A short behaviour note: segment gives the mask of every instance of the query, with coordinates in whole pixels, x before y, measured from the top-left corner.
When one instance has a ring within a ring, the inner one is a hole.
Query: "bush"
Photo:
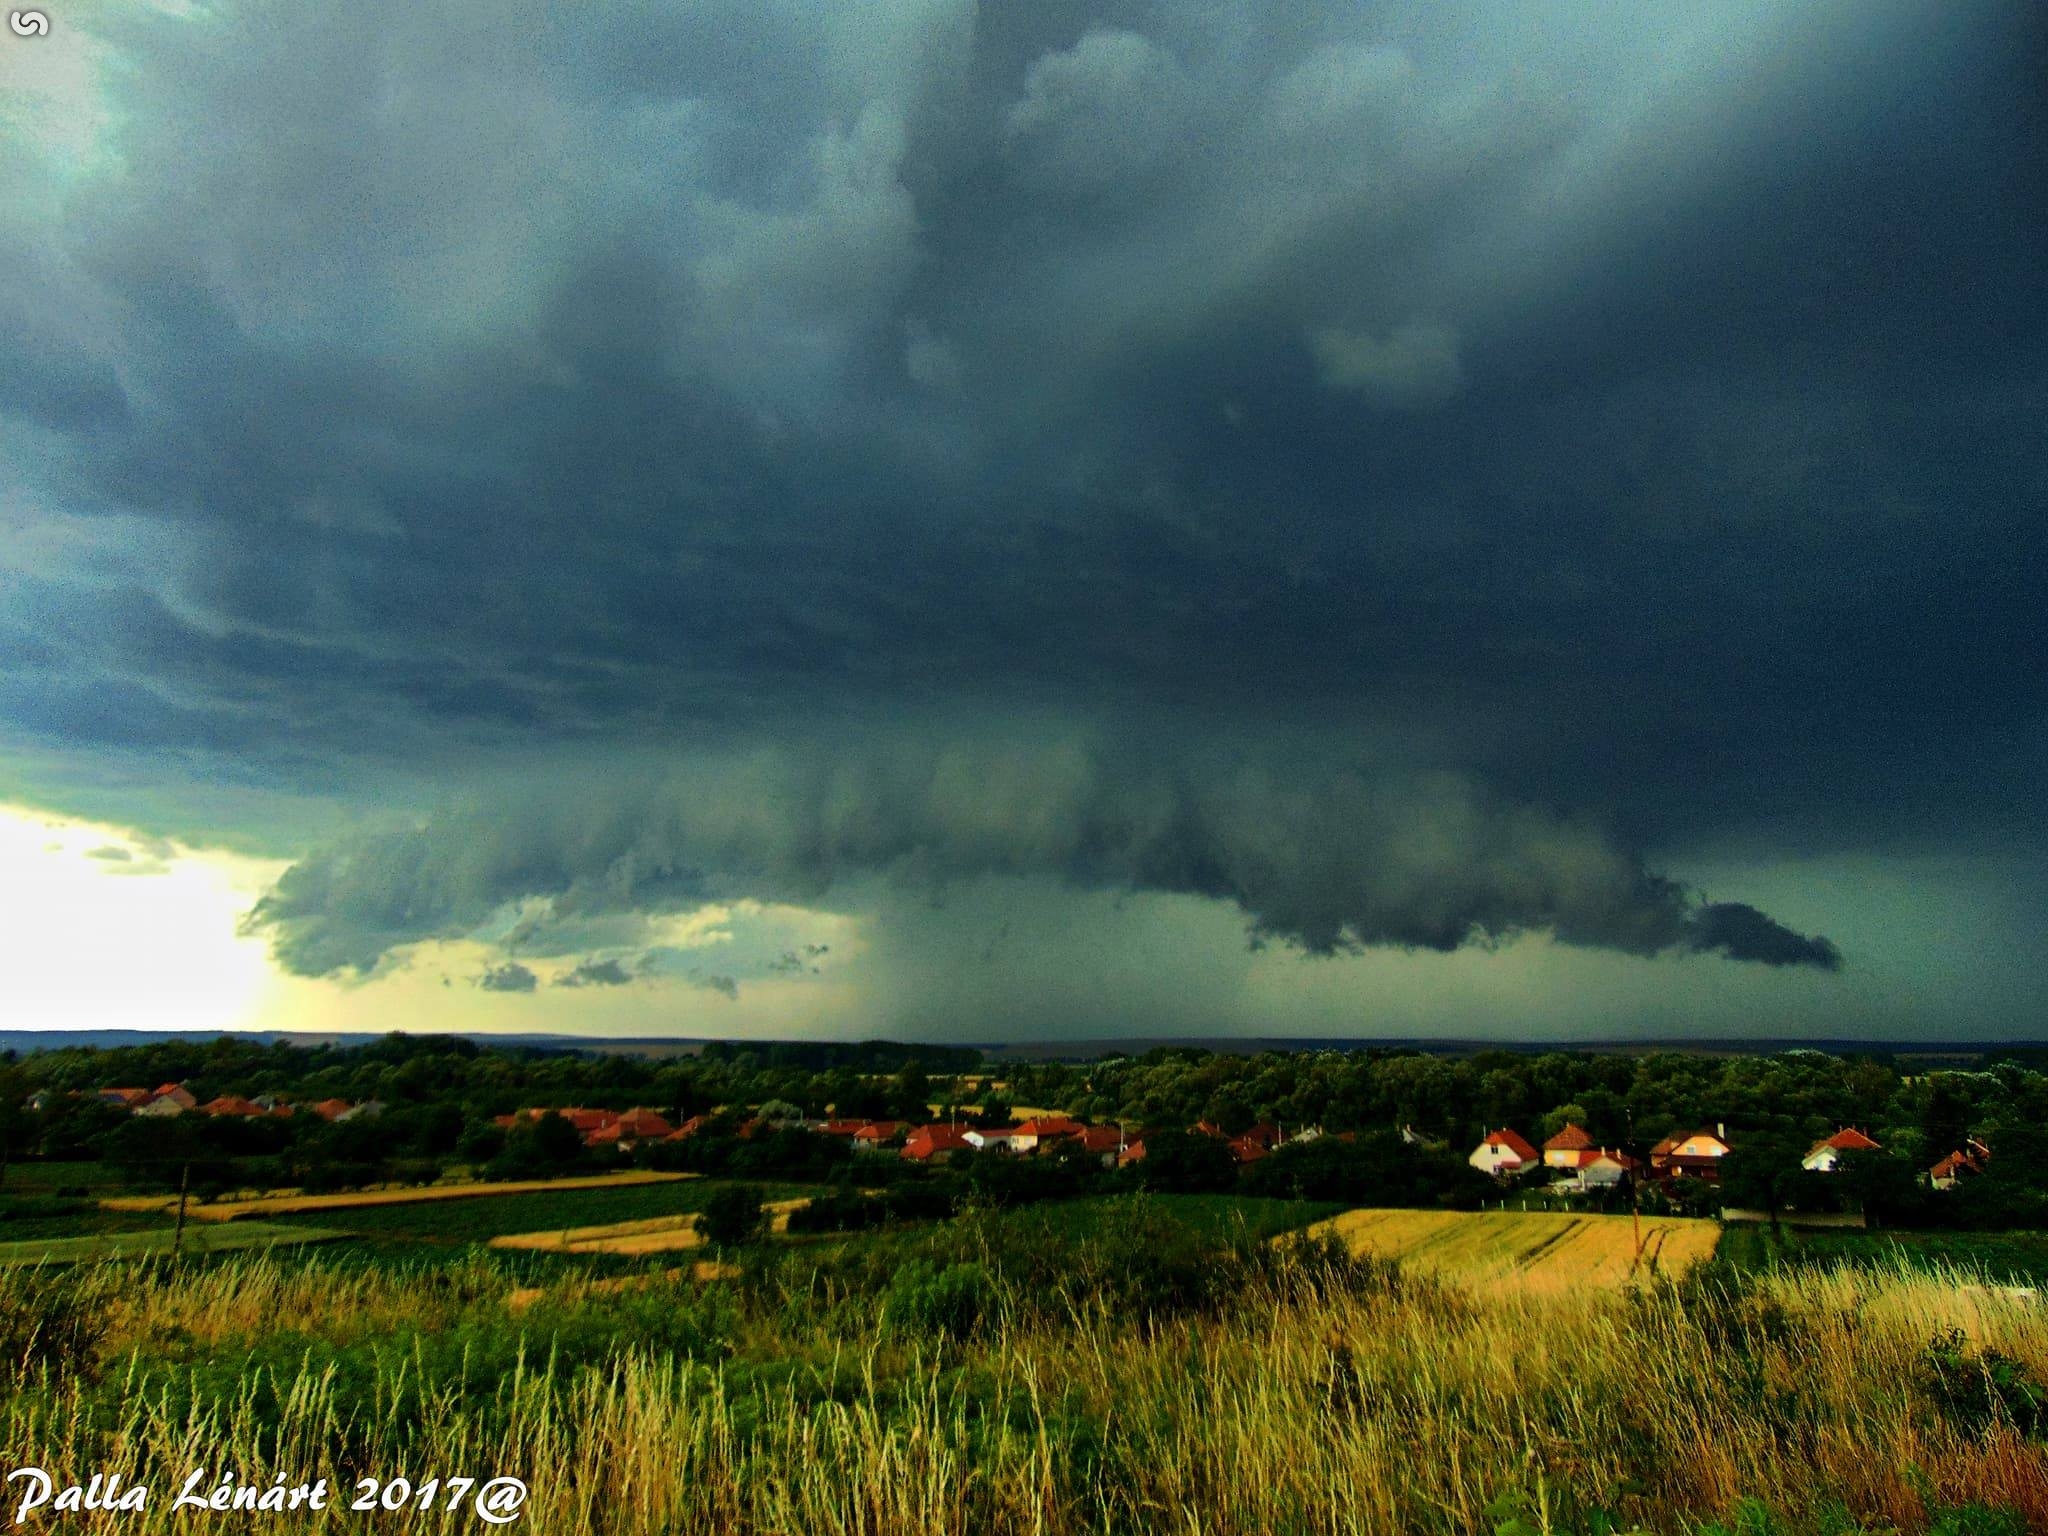
[[[1955,1327],[1932,1337],[1922,1361],[1930,1392],[1943,1413],[1970,1432],[1981,1433],[2000,1423],[2008,1424],[2023,1435],[2048,1435],[2048,1389],[2031,1378],[2023,1363],[1994,1348],[1971,1349],[1966,1333]]]
[[[759,1240],[767,1231],[767,1219],[757,1190],[749,1186],[733,1185],[715,1190],[707,1199],[698,1216],[697,1230],[707,1242],[718,1248],[735,1248]]]

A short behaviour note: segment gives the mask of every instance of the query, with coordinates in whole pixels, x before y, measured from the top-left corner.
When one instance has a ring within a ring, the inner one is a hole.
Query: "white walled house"
[[[1497,1178],[1507,1177],[1539,1164],[1542,1160],[1537,1149],[1512,1129],[1506,1127],[1487,1133],[1467,1159],[1471,1166]]]
[[[1881,1150],[1881,1145],[1857,1128],[1844,1128],[1816,1143],[1802,1160],[1802,1167],[1810,1172],[1831,1173],[1836,1171],[1843,1156],[1850,1153]]]

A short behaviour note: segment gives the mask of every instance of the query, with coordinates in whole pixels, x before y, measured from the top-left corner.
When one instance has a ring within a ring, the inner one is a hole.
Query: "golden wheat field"
[[[538,1180],[522,1180],[404,1187],[325,1195],[284,1192],[251,1198],[206,1203],[188,1202],[186,1215],[192,1220],[227,1221],[250,1217],[307,1213],[530,1193],[618,1188],[696,1178],[697,1174],[677,1172],[631,1171],[623,1173]],[[110,1197],[99,1202],[102,1208],[115,1211],[148,1212],[175,1210],[179,1202],[176,1196]]]
[[[1607,1289],[1659,1274],[1671,1276],[1711,1256],[1719,1238],[1719,1224],[1708,1220],[1662,1217],[1641,1220],[1642,1261],[1635,1263],[1636,1232],[1631,1217],[1547,1212],[1455,1212],[1396,1209],[1359,1209],[1339,1215],[1310,1230],[1337,1234],[1353,1252],[1393,1260],[1448,1280],[1489,1286],[1510,1285],[1543,1292],[1590,1286]]]

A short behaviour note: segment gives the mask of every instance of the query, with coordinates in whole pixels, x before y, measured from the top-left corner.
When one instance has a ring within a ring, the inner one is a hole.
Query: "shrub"
[[[766,1231],[767,1221],[757,1189],[744,1185],[731,1185],[716,1190],[707,1199],[698,1216],[697,1229],[707,1242],[719,1248],[736,1248],[758,1240]]]
[[[1923,1356],[1923,1367],[1930,1392],[1943,1413],[1972,1432],[1982,1432],[1999,1423],[2009,1424],[2023,1435],[2048,1434],[2048,1389],[2031,1379],[2023,1363],[1992,1347],[1972,1350],[1966,1334],[1957,1327],[1935,1334]]]

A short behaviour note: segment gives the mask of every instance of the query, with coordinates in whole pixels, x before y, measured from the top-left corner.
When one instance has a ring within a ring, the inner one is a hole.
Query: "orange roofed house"
[[[1559,1169],[1572,1170],[1580,1166],[1580,1154],[1594,1149],[1594,1140],[1582,1126],[1568,1122],[1565,1127],[1543,1144],[1543,1160],[1546,1166]]]
[[[1971,1138],[1966,1147],[1947,1154],[1929,1170],[1929,1183],[1936,1190],[1952,1190],[1963,1178],[1981,1174],[1991,1155],[1989,1147],[1979,1139]]]
[[[1472,1167],[1496,1177],[1507,1177],[1539,1164],[1543,1160],[1537,1149],[1513,1129],[1504,1127],[1487,1133],[1467,1159]]]
[[[1650,1150],[1650,1173],[1655,1178],[1694,1177],[1710,1182],[1719,1182],[1719,1163],[1732,1149],[1725,1136],[1725,1125],[1718,1124],[1711,1130],[1700,1130],[1664,1138]]]
[[[1881,1145],[1857,1128],[1841,1128],[1832,1135],[1815,1143],[1802,1160],[1802,1167],[1808,1171],[1824,1173],[1835,1173],[1843,1156],[1849,1153],[1881,1150]]]
[[[945,1124],[931,1124],[919,1128],[909,1136],[900,1152],[902,1158],[916,1162],[948,1161],[975,1150],[960,1128]]]

